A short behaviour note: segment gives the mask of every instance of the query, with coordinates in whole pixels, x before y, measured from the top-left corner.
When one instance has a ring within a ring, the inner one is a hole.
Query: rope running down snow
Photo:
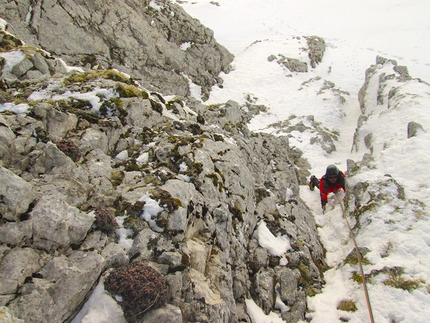
[[[346,215],[345,207],[343,201],[338,196],[337,191],[335,194],[336,198],[342,209],[343,215],[344,217],[350,232],[350,236],[354,244],[357,258],[361,276],[362,278],[362,282],[365,295],[371,323],[374,323],[374,320],[371,305],[365,277],[362,265],[361,256],[352,230]]]

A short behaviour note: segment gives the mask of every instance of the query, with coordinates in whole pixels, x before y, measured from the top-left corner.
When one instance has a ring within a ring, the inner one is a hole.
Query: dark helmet
[[[328,166],[326,170],[326,177],[338,177],[339,173],[339,169],[333,164],[332,164]]]

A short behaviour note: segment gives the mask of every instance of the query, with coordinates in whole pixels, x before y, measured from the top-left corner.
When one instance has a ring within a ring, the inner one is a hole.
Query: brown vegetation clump
[[[107,291],[113,295],[119,295],[122,299],[120,304],[124,312],[124,315],[128,322],[137,322],[143,315],[147,311],[151,308],[155,308],[164,306],[167,298],[167,285],[162,274],[153,267],[142,262],[135,262],[117,268],[109,275],[105,282],[105,287]]]
[[[79,149],[74,142],[67,140],[60,140],[62,141],[55,142],[58,148],[75,162],[79,161],[81,157],[81,153]]]
[[[113,233],[119,226],[115,218],[115,210],[111,208],[104,207],[100,207],[95,210],[96,220],[96,224],[98,228],[102,231],[109,233]]]

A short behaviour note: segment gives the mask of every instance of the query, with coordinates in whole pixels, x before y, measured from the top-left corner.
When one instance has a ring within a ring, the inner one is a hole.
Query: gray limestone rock
[[[39,256],[32,248],[15,248],[2,258],[0,265],[0,281],[2,282],[0,285],[0,295],[15,294],[20,286],[24,283],[25,279],[40,269]]]
[[[298,72],[303,73],[308,72],[308,67],[307,63],[294,58],[287,58],[286,61],[283,62],[283,65],[287,68],[292,72]]]
[[[0,227],[0,242],[4,244],[9,244],[7,245],[15,246],[20,245],[23,240],[29,240],[32,236],[32,222],[27,220],[28,221],[14,222],[8,222],[1,226]]]
[[[22,214],[28,211],[30,204],[34,201],[35,197],[32,186],[27,182],[6,168],[0,166],[0,181],[3,185],[0,185],[0,196],[2,197],[0,203],[0,212],[4,218],[10,221],[17,221]]]
[[[47,197],[42,197],[37,203],[30,213],[31,220],[33,223],[33,243],[35,247],[49,251],[60,249],[65,250],[74,244],[78,244],[83,241],[95,218],[93,214],[85,214],[78,209],[69,205],[63,201],[54,199]]]
[[[27,44],[40,47],[61,57],[69,65],[103,68],[114,67],[142,80],[146,88],[168,94],[185,96],[189,94],[188,80],[180,74],[184,73],[195,83],[202,87],[203,98],[208,99],[211,86],[223,83],[218,76],[221,72],[229,73],[233,55],[215,41],[213,32],[191,17],[177,4],[161,1],[156,3],[131,1],[119,4],[114,1],[103,3],[66,0],[60,4],[52,1],[34,4],[30,1],[12,2],[0,9],[0,15],[11,22],[9,31],[25,40]],[[47,58],[46,63],[51,74],[64,73],[66,69],[58,62]],[[17,67],[14,73],[19,77],[27,72],[34,64],[29,60],[25,60],[21,67]],[[32,59],[41,73],[46,74],[46,65],[38,57]]]
[[[182,316],[181,309],[175,306],[168,304],[165,307],[159,308],[151,311],[144,315],[142,319],[144,322],[153,323],[165,322],[178,323],[182,323],[183,321]]]
[[[34,278],[22,287],[22,296],[9,304],[9,308],[27,322],[63,322],[67,320],[74,314],[76,309],[84,300],[86,295],[93,287],[100,274],[104,264],[104,259],[95,252],[75,252],[68,257],[62,256],[56,257],[49,261],[40,272],[41,278]],[[40,309],[36,311],[33,309]]]
[[[307,41],[309,49],[309,53],[308,54],[311,64],[312,68],[316,68],[316,65],[323,61],[322,60],[326,47],[326,45],[324,39],[320,37],[316,36],[308,36],[310,37],[305,37]]]
[[[407,137],[409,138],[414,137],[420,134],[421,133],[425,133],[425,131],[422,126],[422,125],[416,122],[411,121],[411,122],[408,123],[407,133]]]

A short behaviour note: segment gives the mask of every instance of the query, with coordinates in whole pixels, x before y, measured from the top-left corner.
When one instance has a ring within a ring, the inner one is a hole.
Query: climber
[[[310,178],[309,184],[309,188],[313,191],[317,187],[320,191],[321,203],[324,213],[325,211],[329,193],[333,192],[335,193],[342,189],[344,194],[346,192],[345,185],[345,177],[344,173],[339,170],[336,165],[329,165],[326,170],[325,174],[319,181],[313,174]],[[344,195],[342,193],[342,198]]]
[[[329,193],[337,193],[341,189],[343,190],[342,195],[342,199],[346,191],[345,184],[345,174],[341,171],[334,165],[332,164],[327,167],[325,175],[322,176],[320,180],[319,185],[321,201],[323,212],[325,212]]]

